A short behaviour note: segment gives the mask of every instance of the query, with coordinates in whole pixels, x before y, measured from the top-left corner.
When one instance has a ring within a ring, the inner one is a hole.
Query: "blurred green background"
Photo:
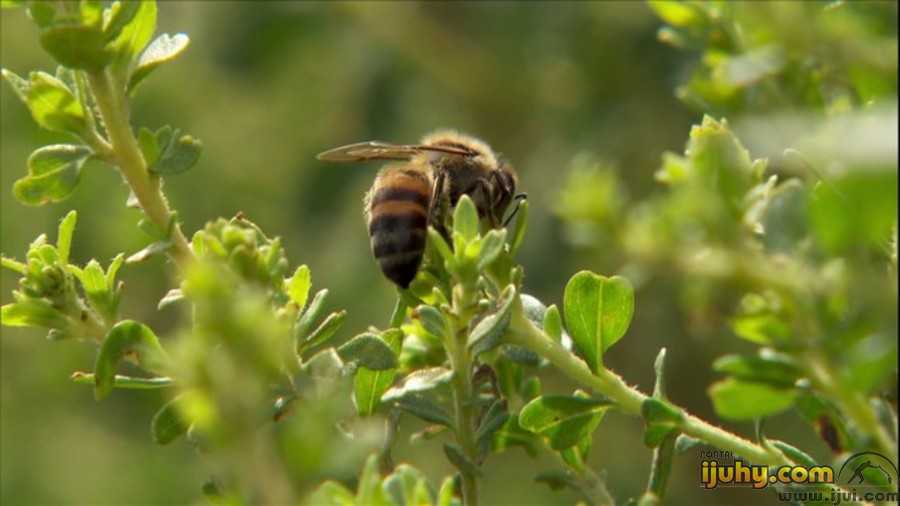
[[[570,168],[592,160],[614,169],[619,181],[586,197],[604,212],[660,192],[654,177],[664,150],[682,151],[690,128],[705,112],[737,119],[750,107],[759,114],[798,104],[753,102],[688,105],[674,91],[698,68],[698,52],[678,50],[657,40],[662,21],[641,2],[416,3],[212,2],[160,2],[158,31],[189,33],[192,43],[186,54],[148,79],[133,102],[132,123],[154,128],[170,123],[204,141],[202,161],[190,172],[167,179],[166,190],[189,235],[209,220],[242,212],[269,233],[282,237],[292,263],[310,265],[315,288],[329,287],[333,306],[347,308],[346,336],[388,321],[395,290],[381,275],[370,255],[361,202],[377,166],[329,166],[315,160],[316,153],[338,145],[371,139],[411,143],[433,129],[450,127],[479,136],[511,160],[531,201],[529,234],[521,255],[528,291],[548,303],[560,303],[563,284],[575,270],[617,273],[627,264],[618,245],[561,219],[570,203],[559,199]],[[70,383],[68,373],[92,367],[94,348],[74,342],[49,343],[39,331],[2,329],[0,500],[5,504],[181,504],[195,501],[209,468],[184,442],[158,448],[150,440],[147,423],[164,397],[157,392],[117,393],[97,404],[89,388]],[[8,87],[0,93],[2,208],[0,250],[19,257],[37,233],[51,232],[69,207],[80,212],[72,258],[80,263],[95,257],[105,264],[118,252],[135,253],[147,240],[136,226],[138,213],[123,206],[128,193],[119,176],[101,165],[86,166],[79,189],[69,202],[29,209],[12,199],[11,184],[22,175],[31,150],[62,138],[39,129]],[[672,278],[638,283],[636,317],[628,336],[605,359],[608,365],[645,391],[652,389],[652,358],[661,345],[669,348],[670,398],[703,418],[716,420],[705,390],[715,377],[708,364],[721,353],[754,349],[733,337],[718,314],[684,311],[683,292]],[[796,37],[785,42],[803,50],[820,45],[819,34],[845,51],[837,55],[848,60],[867,54],[894,73],[872,96],[896,94],[896,2],[835,8],[836,30],[804,29],[806,6],[784,3],[749,11],[754,23]],[[651,452],[642,446],[642,425],[612,413],[595,436],[591,464],[605,470],[611,492],[622,502],[644,490]],[[485,469],[484,504],[554,504],[575,501],[571,492],[555,493],[531,480],[541,466],[514,450],[491,457]],[[147,323],[164,339],[179,325],[177,310],[156,311],[156,302],[171,286],[172,267],[157,257],[121,272],[126,287],[122,314]],[[37,43],[37,29],[21,11],[2,11],[1,65],[18,73],[55,67]],[[703,491],[697,482],[699,455],[694,451],[677,458],[669,490],[675,504],[759,504],[775,497],[750,490]],[[790,411],[769,421],[768,433],[821,456],[829,451],[797,415]],[[434,442],[415,447],[402,443],[394,455],[423,469],[435,482],[452,471]],[[545,391],[570,391],[573,386],[545,372]],[[2,272],[3,302],[7,302],[16,279]],[[751,435],[750,423],[729,428]]]

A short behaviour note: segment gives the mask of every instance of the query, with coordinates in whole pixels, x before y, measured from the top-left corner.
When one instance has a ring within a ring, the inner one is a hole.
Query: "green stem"
[[[812,380],[819,389],[828,393],[830,397],[836,400],[840,411],[849,419],[864,433],[872,438],[875,446],[881,452],[890,457],[893,461],[897,461],[897,450],[896,443],[886,428],[879,422],[876,412],[863,394],[845,387],[835,380],[837,375],[829,367],[827,359],[822,354],[812,354],[807,357],[807,370]]]
[[[452,382],[455,414],[456,438],[467,459],[474,464],[478,464],[478,454],[475,436],[475,406],[472,379],[472,359],[467,348],[467,334],[468,324],[472,319],[475,306],[475,292],[463,282],[457,286],[453,296],[453,312],[455,319],[453,333],[446,344],[451,366],[454,372]],[[478,488],[477,477],[466,469],[460,469],[464,506],[478,506]]]
[[[94,96],[108,135],[112,159],[129,185],[147,218],[162,230],[169,230],[173,214],[164,195],[161,190],[160,179],[150,174],[129,122],[129,109],[124,87],[107,71],[87,74],[89,84]],[[169,252],[170,256],[182,267],[194,257],[177,222],[171,228],[171,240],[173,245]]]
[[[657,504],[662,502],[665,496],[665,491],[669,475],[671,471],[675,442],[677,436],[673,434],[663,440],[659,447],[654,450],[650,476],[645,497],[642,502]]]
[[[636,416],[641,416],[641,406],[648,396],[636,389],[628,386],[620,376],[606,369],[601,369],[596,375],[592,373],[586,364],[560,344],[545,334],[524,316],[521,301],[516,301],[508,334],[512,342],[525,347],[545,358],[563,373],[581,385],[614,401],[623,412]],[[720,449],[728,450],[756,464],[777,465],[788,463],[785,456],[775,450],[770,450],[706,422],[682,410],[684,417],[679,427],[681,432]]]

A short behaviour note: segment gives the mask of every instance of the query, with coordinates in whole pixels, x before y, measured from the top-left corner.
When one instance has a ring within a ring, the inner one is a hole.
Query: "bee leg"
[[[429,204],[428,215],[428,223],[432,226],[450,243],[450,235],[445,226],[445,219],[446,213],[444,207],[444,199],[445,173],[442,171],[438,171],[433,184],[431,200]]]

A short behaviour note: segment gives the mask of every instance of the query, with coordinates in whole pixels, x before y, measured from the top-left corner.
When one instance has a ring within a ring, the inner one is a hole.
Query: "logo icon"
[[[897,467],[890,459],[879,453],[870,451],[853,454],[843,464],[837,474],[837,484],[858,487],[896,488],[899,473]]]

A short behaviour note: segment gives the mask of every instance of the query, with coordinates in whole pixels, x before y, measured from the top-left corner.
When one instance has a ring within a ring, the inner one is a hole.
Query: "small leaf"
[[[25,0],[0,0],[0,9],[12,9],[21,7],[25,5]]]
[[[309,331],[313,330],[313,326],[319,319],[324,312],[325,304],[328,294],[328,289],[323,289],[316,293],[306,310],[298,318],[294,328],[294,336],[298,341],[298,345],[308,338]]]
[[[623,336],[629,325],[633,314],[634,304],[633,289],[627,279],[617,276],[607,278],[583,270],[572,277],[566,287],[564,297],[564,302],[566,325],[576,345],[587,361],[592,370],[598,370],[602,365],[602,354]]]
[[[396,375],[396,370],[374,371],[364,367],[359,367],[354,378],[354,403],[359,416],[368,416],[373,414],[381,404],[381,399],[385,392],[390,388]],[[394,354],[399,354],[404,334],[398,329],[389,329],[382,334],[382,338],[387,342]]]
[[[509,418],[506,401],[502,399],[496,399],[484,415],[475,435],[476,442],[479,448],[489,449],[495,432],[503,426]]]
[[[58,229],[57,246],[59,261],[62,265],[67,265],[68,263],[71,246],[72,238],[77,220],[77,212],[72,210],[64,217],[60,224]]]
[[[395,401],[397,408],[407,412],[427,422],[442,425],[449,427],[453,427],[454,423],[450,415],[440,406],[437,403],[421,394],[407,394]]]
[[[40,44],[57,62],[66,67],[94,72],[102,70],[111,61],[112,53],[107,49],[104,35],[100,27],[77,24],[60,24],[49,27],[41,31]]]
[[[138,134],[138,143],[146,164],[148,168],[153,167],[159,159],[163,146],[160,146],[158,139],[157,134],[145,127],[141,127]],[[134,200],[135,208],[138,203],[135,195]],[[131,201],[131,196],[128,200]]]
[[[174,380],[168,377],[153,377],[149,378],[135,377],[120,375],[115,375],[114,380],[114,388],[141,390],[158,389],[176,386]],[[94,385],[96,380],[94,374],[77,371],[71,375],[70,379],[77,384]]]
[[[664,21],[672,26],[681,27],[687,27],[695,24],[702,20],[702,16],[698,9],[694,6],[683,2],[663,0],[649,0],[648,4],[655,13]]]
[[[430,491],[428,490],[426,477],[422,472],[406,464],[399,464],[393,472],[383,480],[382,487],[386,495],[388,495],[396,506],[429,506],[433,503]]]
[[[135,353],[139,364],[144,368],[151,371],[159,370],[162,363],[168,359],[156,336],[146,325],[130,320],[123,320],[112,327],[101,346],[95,365],[95,397],[99,400],[107,396],[113,390],[116,369],[126,354]]]
[[[742,380],[753,382],[768,383],[777,387],[791,387],[800,376],[800,371],[796,364],[783,358],[775,357],[725,355],[715,360],[712,366],[715,371],[727,374]]]
[[[524,200],[518,204],[518,213],[512,236],[511,249],[510,247],[511,255],[515,256],[518,252],[524,240],[525,233],[527,229],[527,221],[529,206],[528,201]]]
[[[139,263],[154,255],[167,252],[172,248],[173,244],[170,240],[166,240],[154,242],[128,257],[125,262],[129,264]]]
[[[319,486],[307,499],[303,504],[307,506],[357,506],[355,497],[352,492],[347,489],[342,485],[333,481],[326,481]]]
[[[452,378],[453,372],[447,368],[441,367],[433,367],[415,371],[404,377],[400,384],[388,390],[382,398],[382,402],[390,402],[401,398],[408,395],[427,392],[447,385]]]
[[[797,396],[796,390],[776,388],[765,384],[747,382],[731,378],[712,384],[709,390],[709,394],[712,399],[715,410],[720,417],[733,420],[746,420],[773,415],[786,410],[792,406]]]
[[[44,72],[33,72],[30,76],[30,82],[27,92],[27,103],[34,119],[40,126],[52,131],[81,135],[86,127],[85,113],[83,107],[64,83],[56,78]]]
[[[9,83],[14,92],[24,104],[28,105],[28,93],[30,86],[29,82],[8,69],[2,68],[2,77]]]
[[[46,328],[66,330],[70,323],[66,315],[53,307],[51,303],[45,300],[28,298],[20,301],[8,304],[2,306],[0,321],[4,326],[15,327],[33,326]]]
[[[51,145],[40,148],[32,153],[28,161],[29,174],[15,183],[13,188],[14,194],[20,202],[30,205],[41,205],[51,202],[58,202],[66,199],[73,193],[79,181],[82,167],[91,152],[82,146],[66,145]]]
[[[453,443],[445,443],[443,446],[444,452],[450,462],[463,473],[478,477],[482,475],[480,468],[467,457],[465,455],[460,447]]]
[[[164,33],[151,42],[147,48],[141,55],[136,67],[130,76],[127,87],[127,92],[131,94],[140,82],[159,66],[178,57],[187,47],[189,43],[189,37],[181,32],[172,36]]]
[[[453,265],[455,258],[451,249],[441,234],[436,231],[433,227],[429,227],[428,230],[429,243],[435,247],[440,255],[448,265]]]
[[[466,243],[470,242],[475,239],[478,234],[479,228],[479,224],[478,213],[474,204],[468,195],[463,195],[459,200],[455,208],[453,225],[454,233],[459,235]]]
[[[693,448],[702,443],[700,440],[686,435],[685,434],[681,434],[676,438],[674,451],[678,454],[681,454]]]
[[[519,416],[519,424],[525,429],[548,438],[552,448],[556,450],[563,450],[576,444],[583,438],[592,433],[594,429],[598,426],[610,404],[608,401],[577,396],[545,395],[533,400],[523,407]]]
[[[189,423],[184,420],[182,411],[177,405],[183,397],[179,395],[164,405],[154,416],[151,423],[151,432],[155,443],[162,445],[168,444],[187,431]]]
[[[172,175],[184,172],[193,167],[199,159],[202,149],[202,142],[188,135],[184,135],[175,139],[174,137],[168,144],[164,144],[158,140],[161,152],[157,161],[150,169],[153,173],[161,175]]]
[[[107,47],[116,53],[116,67],[125,68],[144,48],[150,40],[156,28],[157,8],[155,0],[139,0],[136,7],[125,4],[111,18],[104,33],[104,38],[107,42]]]
[[[104,29],[105,40],[108,42],[116,38],[127,24],[131,22],[137,13],[141,3],[137,0],[114,1],[109,12],[109,17],[105,24]]]
[[[545,333],[559,343],[562,338],[562,322],[560,312],[555,304],[548,307],[544,315],[542,325]]]
[[[532,457],[536,456],[540,443],[536,435],[522,428],[519,424],[517,415],[511,415],[503,425],[493,433],[492,451],[500,452],[514,446],[520,446]]]
[[[396,356],[387,343],[378,336],[370,333],[366,333],[355,337],[346,343],[337,348],[337,353],[344,362],[357,362],[359,365],[375,371],[390,369],[394,368],[398,365]]]
[[[506,233],[505,229],[495,230],[490,231],[482,240],[480,254],[476,267],[480,271],[486,269],[503,251],[505,245]]]
[[[180,301],[184,299],[184,295],[180,289],[170,289],[166,294],[158,303],[158,310],[161,310],[170,305]]]
[[[301,265],[296,270],[293,276],[289,279],[285,281],[285,291],[293,302],[297,305],[299,310],[303,310],[305,306],[311,286],[311,276],[309,268],[305,265]]]
[[[666,382],[665,381],[665,366],[666,350],[665,348],[661,348],[654,362],[655,380],[653,396],[659,399],[665,399]]]
[[[797,464],[810,467],[814,467],[819,465],[810,455],[795,447],[785,442],[778,440],[768,440],[768,442],[780,450],[789,458]]]
[[[416,308],[416,315],[421,322],[426,331],[435,336],[442,339],[449,336],[449,325],[443,314],[437,309],[431,306],[425,305],[421,305]]]
[[[461,502],[455,497],[454,497],[455,481],[453,477],[446,477],[444,480],[439,491],[437,506],[460,506]]]
[[[493,312],[483,318],[478,323],[469,335],[467,345],[470,349],[473,356],[476,356],[495,347],[500,343],[500,339],[502,335],[506,330],[509,324],[511,316],[512,304],[515,299],[516,295],[515,287],[511,285],[505,288],[498,301],[498,308]]]
[[[307,340],[301,343],[301,353],[322,345],[328,341],[333,337],[343,324],[346,318],[346,310],[331,313],[309,336]]]
[[[387,500],[381,487],[381,478],[378,472],[378,456],[373,454],[368,457],[359,480],[356,498],[356,505],[388,506]]]

